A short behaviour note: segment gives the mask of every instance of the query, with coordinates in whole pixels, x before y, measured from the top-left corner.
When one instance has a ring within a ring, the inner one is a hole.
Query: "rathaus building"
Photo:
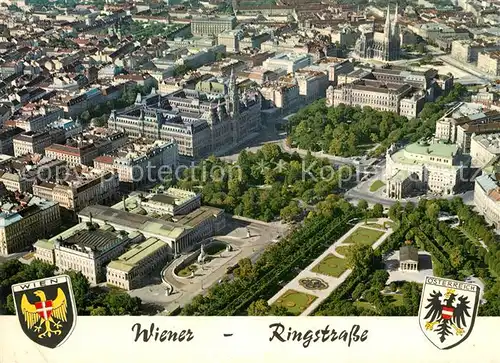
[[[355,45],[355,54],[360,58],[375,59],[381,61],[391,61],[400,59],[401,45],[401,34],[398,22],[398,7],[396,6],[393,22],[391,24],[389,5],[388,5],[384,28],[384,32],[375,32],[373,25],[369,28],[363,28],[360,35]]]
[[[155,93],[143,98],[139,94],[134,105],[122,110],[112,112],[108,121],[109,127],[126,132],[131,137],[143,137],[148,139],[170,141],[174,140],[177,144],[180,155],[191,158],[201,158],[225,150],[242,142],[253,133],[257,132],[261,126],[261,97],[257,91],[251,90],[239,92],[235,76],[232,71],[230,78],[222,93],[212,93],[191,89],[184,88],[164,96]]]

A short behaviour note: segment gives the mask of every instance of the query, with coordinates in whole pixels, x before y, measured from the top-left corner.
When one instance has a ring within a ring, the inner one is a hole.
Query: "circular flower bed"
[[[304,278],[299,280],[299,284],[303,287],[309,290],[323,290],[328,288],[328,284],[324,281],[322,279],[316,278]]]

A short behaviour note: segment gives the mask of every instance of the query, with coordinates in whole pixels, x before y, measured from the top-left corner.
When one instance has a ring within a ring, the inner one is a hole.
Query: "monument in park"
[[[207,255],[204,249],[204,245],[202,244],[200,249],[200,253],[197,259],[197,261],[199,264],[203,264],[204,263],[207,256]]]
[[[418,256],[418,249],[410,245],[406,245],[401,247],[399,253],[399,259],[400,263],[399,266],[401,271],[408,272],[418,272],[418,265],[419,261]]]

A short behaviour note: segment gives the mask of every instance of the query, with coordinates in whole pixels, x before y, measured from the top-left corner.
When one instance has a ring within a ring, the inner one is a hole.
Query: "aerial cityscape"
[[[479,315],[500,317],[500,0],[231,0],[4,0],[0,5],[0,315],[16,314],[11,285],[61,274],[70,276],[78,315],[244,316],[417,316],[425,277],[434,276],[478,284],[481,289]]]

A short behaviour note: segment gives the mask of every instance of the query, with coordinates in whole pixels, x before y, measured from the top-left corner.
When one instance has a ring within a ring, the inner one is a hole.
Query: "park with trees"
[[[150,93],[152,88],[139,85],[134,85],[130,86],[126,86],[123,91],[122,95],[117,99],[108,101],[105,103],[96,105],[89,108],[80,115],[79,118],[83,124],[87,124],[92,123],[93,126],[101,127],[106,126],[110,115],[111,111],[117,109],[122,109],[134,104],[136,100],[137,94],[146,95]]]
[[[182,315],[266,315],[289,315],[282,307],[269,306],[265,302],[280,290],[282,285],[292,280],[299,272],[313,261],[335,240],[344,234],[350,227],[348,221],[359,215],[359,210],[343,199],[331,197],[324,201],[323,211],[318,212],[314,217],[306,218],[302,226],[298,227],[280,241],[269,246],[253,265],[250,260],[240,261],[239,266],[240,271],[229,279],[211,287],[206,294],[198,295],[180,311]]]
[[[449,108],[449,104],[461,99],[467,95],[467,89],[462,84],[455,84],[453,88],[446,96],[440,97],[434,102],[426,104],[418,117],[410,120],[393,112],[376,110],[369,107],[347,106],[342,104],[336,107],[327,107],[324,99],[320,99],[299,111],[289,119],[288,132],[288,141],[290,145],[298,148],[315,152],[320,151],[333,155],[347,157],[361,155],[370,150],[370,154],[377,156],[383,154],[390,145],[397,142],[414,142],[422,138],[432,136],[435,129],[436,122],[444,113]]]
[[[346,250],[346,264],[354,271],[315,309],[314,316],[361,316],[366,315],[389,316],[417,316],[422,288],[418,282],[396,281],[386,286],[389,275],[384,266],[383,256],[401,247],[408,239],[420,249],[431,253],[435,276],[463,280],[469,276],[476,276],[484,282],[486,303],[480,306],[480,315],[500,316],[500,283],[496,280],[500,270],[500,250],[498,246],[498,237],[481,217],[458,197],[450,200],[420,200],[418,204],[408,203],[404,206],[399,203],[394,204],[387,212],[392,221],[393,233],[376,251],[368,244],[354,244]],[[385,212],[380,207],[368,209],[362,200],[356,208],[338,196],[330,195],[318,204],[317,208],[309,213],[302,226],[297,227],[290,235],[278,243],[271,245],[254,264],[249,260],[242,263],[239,272],[232,278],[209,289],[206,294],[200,295],[182,309],[181,315],[291,315],[285,307],[278,305],[269,306],[267,301],[326,249],[334,241],[348,231],[348,222],[354,218],[378,217]],[[438,220],[437,216],[442,212],[457,215],[460,219],[460,225],[456,228]]]
[[[298,153],[291,154],[284,152],[277,144],[265,144],[260,150],[254,153],[243,150],[240,154],[236,162],[232,163],[213,157],[208,158],[195,167],[187,170],[178,179],[171,182],[167,181],[168,187],[172,184],[184,189],[201,191],[203,203],[209,205],[223,209],[227,212],[246,217],[253,218],[268,222],[280,218],[286,221],[300,220],[306,206],[326,200],[327,196],[343,187],[349,185],[350,178],[355,176],[352,168],[348,166],[334,168],[328,160],[315,158],[309,154],[302,158]]]
[[[342,315],[417,316],[420,300],[421,286],[413,282],[395,282],[385,286],[388,276],[382,263],[382,256],[391,251],[399,248],[404,241],[411,240],[421,249],[431,253],[432,257],[434,275],[463,281],[468,276],[476,276],[484,282],[486,303],[480,306],[479,314],[490,316],[498,316],[500,312],[500,284],[497,280],[500,266],[499,261],[498,235],[488,226],[483,217],[477,214],[458,197],[451,200],[429,200],[423,199],[416,205],[408,202],[404,207],[399,203],[394,204],[388,211],[388,215],[400,227],[375,251],[356,245],[356,250],[348,251],[347,257],[354,272],[316,309],[316,315]],[[439,222],[437,218],[440,212],[458,215],[461,223],[456,229],[443,222]],[[487,248],[482,245],[481,240]]]

